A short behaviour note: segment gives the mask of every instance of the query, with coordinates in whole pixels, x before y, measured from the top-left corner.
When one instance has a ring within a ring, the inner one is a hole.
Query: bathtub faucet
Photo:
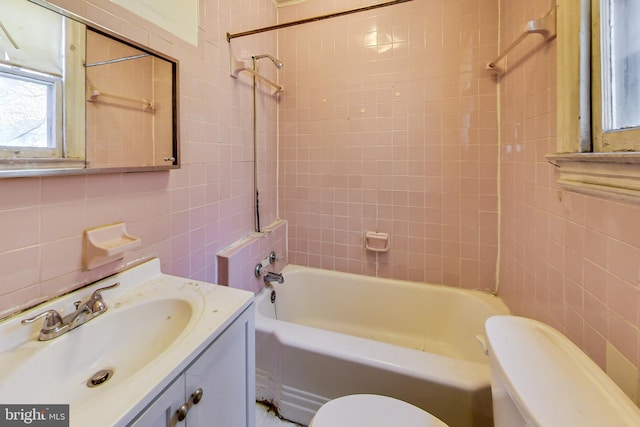
[[[264,279],[263,279],[266,284],[268,284],[271,282],[276,282],[281,284],[284,282],[284,278],[282,274],[280,273],[268,272],[264,275]]]

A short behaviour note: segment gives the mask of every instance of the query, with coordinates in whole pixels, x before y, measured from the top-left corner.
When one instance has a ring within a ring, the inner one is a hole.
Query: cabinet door
[[[184,378],[181,374],[163,393],[161,393],[156,399],[131,425],[134,427],[172,427],[184,425],[184,422],[178,422],[177,410],[185,403],[185,383]]]
[[[255,338],[253,304],[236,321],[232,323],[188,369],[185,374],[187,396],[191,406],[187,419],[187,426],[192,427],[255,427]],[[194,403],[194,393],[201,389],[201,401]]]

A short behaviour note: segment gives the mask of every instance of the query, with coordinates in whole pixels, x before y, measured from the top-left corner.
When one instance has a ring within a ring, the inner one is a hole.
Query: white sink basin
[[[98,371],[107,369],[114,370],[108,381],[110,387],[125,380],[143,368],[169,348],[185,329],[193,313],[192,306],[183,299],[162,299],[137,304],[121,309],[114,308],[68,333],[49,341],[28,340],[10,351],[0,353],[0,395],[20,396],[23,388],[32,386],[22,379],[36,375],[41,383],[32,389],[23,391],[30,393],[30,402],[45,403],[77,403],[94,394],[99,394],[99,390],[87,390],[87,381]],[[61,400],[52,402],[53,398]]]
[[[0,324],[0,401],[4,404],[69,404],[71,425],[95,425],[90,421],[98,415],[105,425],[124,424],[136,414],[184,368],[191,357],[203,350],[217,330],[226,326],[228,315],[246,303],[246,293],[222,287],[161,274],[158,260],[152,260],[142,265],[74,293],[14,316]],[[37,341],[42,321],[22,326],[19,321],[49,309],[56,309],[64,315],[74,310],[73,301],[80,300],[85,301],[94,289],[117,282],[122,283],[119,287],[104,292],[103,297],[108,309],[105,313],[61,336],[48,341]],[[108,380],[94,387],[88,387],[88,380],[101,370],[112,370]]]

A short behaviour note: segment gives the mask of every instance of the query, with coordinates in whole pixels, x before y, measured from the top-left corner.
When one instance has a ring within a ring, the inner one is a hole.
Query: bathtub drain
[[[274,290],[272,290],[270,296],[270,301],[272,304],[275,303],[276,299],[276,291]]]

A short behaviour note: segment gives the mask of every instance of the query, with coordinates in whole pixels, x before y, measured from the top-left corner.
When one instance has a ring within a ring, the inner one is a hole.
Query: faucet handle
[[[89,299],[85,304],[91,309],[93,313],[104,311],[107,307],[104,303],[101,293],[106,290],[113,289],[121,284],[117,282],[113,284],[105,287],[103,287],[95,290]]]
[[[62,326],[62,318],[59,313],[55,310],[49,310],[27,319],[23,319],[20,324],[29,324],[35,322],[41,318],[45,318],[44,324],[42,330],[44,331],[53,330]]]

